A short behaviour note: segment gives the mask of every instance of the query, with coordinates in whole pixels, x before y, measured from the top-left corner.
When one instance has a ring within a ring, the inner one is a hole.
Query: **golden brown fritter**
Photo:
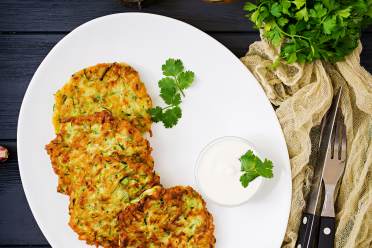
[[[115,247],[118,243],[118,226],[117,217],[119,212],[146,191],[159,184],[159,178],[153,170],[153,161],[151,155],[151,148],[148,141],[142,137],[141,132],[127,121],[113,118],[109,112],[105,111],[91,115],[69,118],[61,122],[60,131],[57,136],[46,148],[51,158],[53,167],[59,178],[58,190],[71,196],[69,208],[70,218],[69,224],[82,240],[86,240],[88,244],[100,245],[106,247]]]
[[[151,118],[147,111],[152,107],[151,99],[147,93],[144,85],[141,81],[138,72],[128,65],[123,63],[109,63],[105,64],[99,64],[79,71],[72,75],[71,79],[55,94],[55,101],[53,121],[55,128],[57,134],[60,128],[60,124],[64,122],[66,118],[89,115],[106,110],[110,111],[113,116],[129,121],[142,132],[146,132],[150,131],[151,125]]]
[[[166,189],[160,187],[152,194],[144,198],[137,203],[129,206],[119,214],[120,230],[120,247],[133,248],[211,248],[215,246],[214,228],[213,219],[210,213],[207,211],[205,202],[197,192],[190,187],[184,187],[179,186]]]
[[[69,193],[71,185],[80,177],[86,173],[84,172],[92,167],[88,163],[92,161],[95,156],[99,155],[105,157],[115,157],[136,162],[144,163],[153,169],[153,161],[151,155],[151,148],[148,141],[142,137],[141,133],[127,121],[117,119],[112,117],[109,112],[104,111],[89,116],[77,117],[66,119],[60,124],[60,131],[55,139],[46,146],[47,151],[50,156],[55,173],[59,176],[59,180],[58,191],[62,193]]]
[[[84,176],[79,179],[79,183],[75,184],[71,191],[69,208],[70,218],[69,224],[75,232],[79,235],[79,239],[84,240],[89,244],[106,247],[118,247],[119,238],[118,227],[118,214],[144,193],[147,194],[153,190],[151,188],[159,184],[159,178],[149,166],[139,163],[126,162],[110,158],[106,158],[96,157],[92,162],[92,169],[88,170]]]

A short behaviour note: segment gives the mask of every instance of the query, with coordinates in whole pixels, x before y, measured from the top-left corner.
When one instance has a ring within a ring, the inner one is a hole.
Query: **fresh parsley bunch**
[[[264,37],[276,47],[281,46],[280,51],[280,57],[289,63],[298,62],[302,63],[311,62],[317,59],[321,59],[332,62],[340,61],[357,47],[362,28],[371,22],[372,18],[372,0],[268,0],[257,0],[255,4],[248,1],[243,8],[250,13],[246,16],[254,23],[256,27],[262,30]]]
[[[260,176],[267,178],[272,178],[273,176],[273,168],[272,161],[266,159],[263,161],[257,156],[254,154],[252,150],[248,150],[245,154],[241,156],[240,160],[241,164],[241,170],[243,173],[240,178],[240,182],[245,189],[249,184],[251,182],[255,179]]]
[[[184,67],[182,61],[178,59],[174,59],[170,58],[162,66],[162,70],[165,77],[161,79],[158,83],[160,90],[160,96],[168,106],[161,108],[163,107],[158,106],[149,110],[150,114],[154,122],[162,122],[166,128],[170,128],[177,124],[178,120],[182,117],[182,111],[180,107],[181,101],[182,103],[181,96],[185,97],[184,90],[191,86],[194,80],[194,73],[191,71],[184,71]]]

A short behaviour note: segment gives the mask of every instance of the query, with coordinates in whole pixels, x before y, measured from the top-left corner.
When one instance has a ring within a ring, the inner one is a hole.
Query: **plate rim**
[[[107,19],[125,15],[126,16],[138,16],[153,17],[163,19],[167,19],[171,22],[177,23],[185,26],[214,41],[223,49],[227,52],[247,71],[260,87],[259,87],[265,97],[266,104],[271,104],[258,80],[254,76],[244,65],[236,55],[229,49],[219,41],[202,30],[186,22],[167,16],[157,14],[140,12],[125,12],[121,13],[116,13],[98,17],[81,24],[75,28],[56,43],[43,59],[34,73],[28,85],[22,100],[17,123],[17,133],[16,137],[18,165],[19,169],[22,186],[29,207],[36,222],[46,239],[52,247],[55,246],[53,239],[47,237],[51,237],[50,233],[47,229],[46,225],[41,221],[37,210],[32,205],[31,194],[25,182],[26,175],[22,165],[23,163],[23,156],[21,140],[22,133],[19,128],[24,125],[24,109],[31,96],[31,88],[35,83],[36,78],[46,63],[49,57],[53,56],[56,50],[67,40],[72,39],[73,36],[81,30],[95,24],[106,20]],[[285,164],[283,164],[283,168],[289,172],[289,197],[287,205],[286,227],[288,227],[289,217],[291,208],[292,196],[292,173],[288,149],[285,139],[284,133],[274,109],[271,107],[272,114],[274,115],[276,120],[273,124],[277,125],[281,133],[281,142],[284,147]],[[281,235],[283,243],[286,231],[284,227]]]

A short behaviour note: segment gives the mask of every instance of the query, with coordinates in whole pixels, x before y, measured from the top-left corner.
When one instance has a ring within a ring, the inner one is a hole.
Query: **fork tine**
[[[340,158],[342,161],[346,160],[347,154],[347,140],[346,127],[344,123],[344,119],[342,119],[342,130],[341,135],[342,133],[342,138],[341,143],[342,141],[341,147]]]
[[[337,124],[336,129],[335,146],[334,157],[338,159],[339,160],[344,160],[346,157],[346,151],[347,153],[346,146],[346,127],[344,124],[344,119],[342,115],[341,110],[339,110],[337,114],[337,121],[336,119]]]
[[[340,156],[342,141],[341,137],[342,133],[341,134],[342,128],[340,118],[340,110],[338,110],[337,113],[336,117],[335,130],[335,138],[333,144],[334,149],[333,156],[334,159],[340,159],[341,155]]]
[[[338,110],[336,114],[336,119],[334,125],[332,129],[331,138],[331,143],[328,149],[328,157],[331,159],[333,159],[337,153],[336,149],[337,145],[335,144],[337,140],[336,138],[337,136],[337,120]]]

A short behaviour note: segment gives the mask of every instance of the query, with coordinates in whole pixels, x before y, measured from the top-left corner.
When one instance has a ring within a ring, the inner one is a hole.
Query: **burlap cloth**
[[[337,213],[336,222],[337,228],[335,242],[335,247],[372,247],[372,182],[371,178],[372,162],[372,77],[360,64],[361,45],[342,62],[338,62],[334,65],[319,61],[309,64],[280,64],[275,71],[271,66],[279,51],[273,48],[264,40],[252,43],[246,56],[241,59],[261,84],[272,104],[277,106],[276,113],[283,130],[289,152],[292,174],[292,203],[288,226],[282,246],[287,247],[295,247],[302,211],[306,204],[305,200],[309,190],[310,183],[313,173],[312,166],[314,162],[310,157],[313,144],[318,142],[319,136],[310,131],[320,124],[322,118],[330,106],[332,98],[338,88],[343,85],[343,92],[341,100],[341,108],[344,116],[347,129],[348,157],[344,174],[337,197],[336,208]]]

